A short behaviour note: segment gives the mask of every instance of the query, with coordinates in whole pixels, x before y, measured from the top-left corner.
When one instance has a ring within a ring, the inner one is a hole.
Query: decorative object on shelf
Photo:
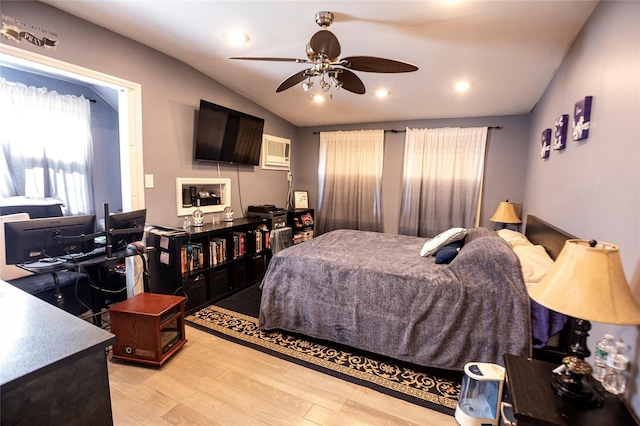
[[[574,342],[569,346],[573,355],[565,357],[563,361],[562,374],[553,376],[552,385],[558,395],[588,406],[602,406],[602,398],[583,377],[591,374],[592,366],[584,360],[591,354],[586,344],[591,321],[617,325],[640,325],[640,310],[628,286],[621,263],[618,247],[610,243],[575,239],[571,239],[566,241],[555,263],[540,282],[529,290],[529,294],[533,300],[550,309],[577,319]]]
[[[507,200],[503,202],[500,202],[494,214],[490,219],[490,221],[503,224],[501,226],[502,230],[503,229],[507,228],[508,224],[520,224],[521,220],[517,214],[515,210],[514,204]]]
[[[556,119],[555,126],[554,139],[554,143],[553,150],[561,150],[565,149],[566,145],[567,132],[568,120],[568,114],[564,114]]]
[[[579,141],[587,138],[589,134],[591,109],[592,103],[592,96],[587,96],[576,103],[574,108],[573,125],[572,136],[574,141]]]
[[[548,128],[542,132],[540,158],[544,159],[548,158],[550,153],[551,135],[551,130],[552,129]]]
[[[300,217],[300,221],[301,221],[303,226],[309,226],[313,225],[313,218],[311,214],[310,213],[306,213]]]
[[[204,223],[204,214],[202,210],[200,208],[200,199],[198,198],[197,197],[196,202],[197,207],[192,214],[193,220],[193,226],[196,227],[202,227]]]
[[[308,199],[308,191],[294,191],[294,208],[299,209],[304,209],[309,208]]]
[[[233,220],[233,209],[230,207],[225,207],[224,212],[224,221],[227,222],[232,222]]]

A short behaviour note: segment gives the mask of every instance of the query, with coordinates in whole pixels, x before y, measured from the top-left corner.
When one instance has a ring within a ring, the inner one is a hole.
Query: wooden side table
[[[161,366],[186,343],[184,319],[184,309],[185,297],[150,293],[141,293],[110,308],[111,331],[116,337],[116,341],[113,347],[113,358],[157,366]]]
[[[551,386],[552,370],[558,366],[555,364],[531,359],[523,356],[515,356],[507,353],[504,357],[506,369],[506,378],[512,401],[514,414],[519,426],[538,425],[557,425],[561,426],[586,425],[634,425],[638,424],[631,413],[627,408],[621,398],[607,392],[600,386],[597,388],[603,392],[604,402],[602,407],[584,407],[563,398],[555,393]]]

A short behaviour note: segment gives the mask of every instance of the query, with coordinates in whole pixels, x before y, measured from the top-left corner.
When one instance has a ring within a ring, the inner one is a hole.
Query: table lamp
[[[507,200],[503,202],[500,202],[494,214],[489,220],[493,222],[502,223],[502,229],[506,228],[508,224],[520,224],[521,220],[515,211],[514,204]]]
[[[586,343],[591,321],[617,325],[633,325],[640,324],[640,310],[626,281],[620,258],[618,247],[610,243],[575,239],[571,239],[566,241],[555,263],[538,284],[529,289],[529,295],[533,300],[550,309],[577,319],[574,341],[570,344],[571,355],[562,360],[568,374],[553,375],[552,386],[558,395],[577,402],[592,405],[601,405],[601,399],[594,394],[593,387],[583,378],[591,374],[593,367],[583,359],[591,355]]]

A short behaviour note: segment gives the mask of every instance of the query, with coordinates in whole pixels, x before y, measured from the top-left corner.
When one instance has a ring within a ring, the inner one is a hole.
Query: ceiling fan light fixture
[[[310,78],[309,80],[302,83],[302,87],[305,92],[309,91],[313,86],[314,85],[313,80],[312,82]]]
[[[342,87],[343,83],[338,80],[336,76],[332,75],[330,75],[329,78],[335,89],[338,90]]]
[[[325,100],[324,96],[321,94],[316,94],[312,96],[313,101],[316,103],[323,103]]]
[[[279,57],[233,57],[229,59],[268,61],[277,62],[294,62],[300,64],[307,64],[308,68],[292,75],[283,81],[276,89],[277,94],[310,79],[320,76],[319,91],[328,93],[332,87],[336,90],[342,89],[352,93],[362,95],[366,93],[364,84],[354,71],[381,73],[402,73],[418,71],[418,67],[410,63],[392,59],[370,56],[353,56],[340,59],[341,48],[340,43],[336,36],[326,28],[332,24],[334,17],[333,13],[326,11],[316,13],[316,22],[322,29],[314,34],[306,45],[307,59]],[[302,86],[305,92],[311,88],[311,80]]]
[[[329,91],[331,87],[330,84],[325,81],[323,77],[320,82],[320,86],[323,92],[325,92]]]

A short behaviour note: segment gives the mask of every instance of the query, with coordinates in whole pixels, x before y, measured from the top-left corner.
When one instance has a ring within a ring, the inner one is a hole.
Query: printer
[[[247,216],[252,217],[258,217],[271,220],[273,230],[286,226],[287,215],[285,209],[277,207],[274,205],[266,204],[262,204],[264,205],[249,206]]]

